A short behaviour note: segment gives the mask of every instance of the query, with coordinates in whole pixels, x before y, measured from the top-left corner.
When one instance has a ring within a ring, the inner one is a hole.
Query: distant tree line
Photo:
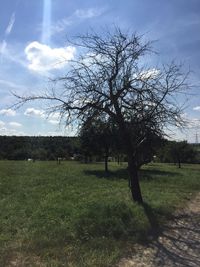
[[[79,142],[77,137],[56,137],[58,136],[50,137],[45,137],[39,136],[35,137],[25,136],[0,136],[0,159],[15,160],[25,160],[29,158],[37,160],[55,160],[59,157],[68,159],[74,156],[74,154],[79,154],[80,152]]]
[[[165,140],[164,144],[163,145],[157,152],[157,160],[164,163],[172,163],[177,164],[180,169],[182,163],[200,163],[200,145],[190,144],[185,141],[175,142],[177,141],[171,141]]]
[[[98,119],[88,122],[86,122],[81,129],[79,136],[75,137],[63,137],[59,136],[49,137],[39,136],[35,137],[25,136],[0,136],[0,160],[26,160],[30,158],[34,160],[56,160],[59,158],[70,159],[74,158],[83,162],[88,163],[96,161],[104,161],[105,165],[105,172],[109,171],[108,163],[111,159],[119,162],[127,161],[126,155],[124,152],[123,146],[120,141],[118,129],[113,122],[106,123],[105,121]],[[149,136],[141,147],[138,159],[136,164],[139,166],[152,161],[156,161],[166,163],[173,163],[180,167],[182,163],[200,163],[200,146],[198,145],[190,144],[185,141],[179,142],[165,140],[150,132]]]

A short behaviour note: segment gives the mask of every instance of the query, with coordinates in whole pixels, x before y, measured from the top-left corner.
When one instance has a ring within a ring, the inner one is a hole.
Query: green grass
[[[169,218],[176,208],[181,206],[196,192],[200,190],[199,165],[185,165],[180,169],[173,165],[159,164],[150,164],[144,167],[140,173],[142,190],[145,202],[144,207],[133,203],[128,187],[126,166],[119,166],[113,163],[110,167],[110,175],[104,175],[103,164],[81,164],[74,162],[62,162],[61,166],[53,162],[32,162],[0,161],[0,266],[8,267],[12,263],[19,267],[30,266],[49,266],[53,267],[64,266],[85,266],[89,267],[112,266],[121,256],[125,254],[133,242],[145,242],[147,235],[152,227],[159,227],[165,220]]]

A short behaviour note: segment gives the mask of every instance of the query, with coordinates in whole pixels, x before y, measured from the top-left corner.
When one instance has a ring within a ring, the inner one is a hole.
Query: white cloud
[[[198,111],[200,111],[200,106],[197,106],[193,108],[193,110]]]
[[[22,136],[26,135],[25,133],[21,131],[17,131],[16,129],[9,129],[5,127],[1,128],[0,129],[0,135],[15,136]]]
[[[5,123],[4,122],[0,120],[0,135],[25,135],[24,132],[23,132],[16,130],[22,126],[21,124],[17,122],[13,122]],[[11,127],[12,128],[7,128],[7,126]]]
[[[60,117],[61,117],[59,112],[55,112],[48,115],[48,122],[54,125],[58,125],[60,122]]]
[[[53,112],[55,113],[51,113],[48,117],[48,119],[57,120],[61,119],[60,118],[60,113],[58,112]]]
[[[144,80],[149,79],[153,79],[157,77],[159,75],[160,71],[160,70],[153,68],[151,69],[150,69],[146,71],[142,71],[137,77],[139,77],[139,79]]]
[[[74,58],[75,51],[75,47],[69,46],[68,47],[52,48],[50,46],[42,44],[36,41],[33,42],[26,46],[25,51],[26,56],[28,61],[29,61],[28,68],[31,70],[39,72],[43,72],[48,71],[54,69],[59,69],[65,67],[69,60],[70,60]]]
[[[58,125],[60,122],[60,114],[59,112],[55,112],[50,114],[47,113],[43,110],[32,108],[27,108],[24,113],[24,115],[29,116],[38,117],[44,119],[48,120],[46,121],[54,125]]]
[[[22,126],[23,125],[17,122],[11,122],[7,123],[10,124],[8,125],[14,128],[18,128]]]
[[[0,129],[2,129],[5,125],[5,123],[4,122],[0,120]]]
[[[193,128],[200,128],[200,119],[194,118],[189,118],[188,121],[188,128],[192,129]]]
[[[196,129],[200,127],[200,119],[192,117],[188,114],[187,113],[183,113],[182,116],[186,123],[185,129]]]
[[[54,125],[58,125],[59,124],[59,120],[48,120],[48,122]]]
[[[17,115],[16,114],[16,111],[11,109],[4,109],[0,110],[0,115],[13,116]]]
[[[27,108],[24,113],[24,115],[28,116],[32,116],[44,118],[45,114],[44,110],[41,110],[33,108]]]

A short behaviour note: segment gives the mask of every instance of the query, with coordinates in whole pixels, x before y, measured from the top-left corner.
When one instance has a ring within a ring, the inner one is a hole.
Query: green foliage
[[[187,165],[182,169],[178,169],[171,165],[157,164],[145,166],[140,173],[140,177],[145,203],[144,207],[131,202],[131,197],[127,188],[127,176],[126,165],[118,166],[113,163],[110,167],[111,171],[110,175],[105,175],[102,164],[81,164],[74,162],[64,162],[60,166],[53,162],[0,161],[0,245],[0,266],[9,266],[10,262],[21,262],[21,266],[91,266],[113,266],[120,256],[124,255],[130,243],[135,242],[142,242],[146,239],[148,231],[153,227],[159,227],[161,223],[169,217],[177,206],[183,205],[186,199],[200,189],[199,172],[199,165]]]
[[[115,124],[110,120],[106,120],[105,118],[97,117],[92,117],[94,118],[89,118],[82,126],[79,134],[80,138],[81,151],[82,153],[85,157],[85,161],[87,161],[87,158],[91,158],[93,156],[97,156],[101,159],[102,158],[108,157],[110,155],[115,151],[119,141],[119,131]]]
[[[161,162],[176,163],[197,163],[198,161],[198,153],[194,146],[191,144],[189,144],[185,141],[180,142],[172,141],[166,141],[166,143],[158,153],[159,158]]]
[[[59,157],[68,158],[80,152],[79,146],[79,142],[77,137],[44,137],[40,136],[36,137],[25,136],[21,137],[17,136],[0,136],[0,159],[17,160],[24,160],[30,158],[41,160],[54,160]]]

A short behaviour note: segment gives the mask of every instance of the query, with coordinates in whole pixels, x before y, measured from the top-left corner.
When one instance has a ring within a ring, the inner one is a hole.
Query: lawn
[[[152,228],[160,227],[166,220],[170,218],[175,209],[184,205],[184,203],[200,189],[200,165],[185,165],[180,169],[173,165],[161,164],[150,164],[143,167],[140,173],[141,185],[145,203],[143,207],[132,202],[128,186],[126,165],[121,166],[110,162],[110,175],[104,175],[103,164],[82,164],[74,162],[63,162],[59,165],[53,162],[0,161],[0,266],[6,267],[11,266],[43,266],[53,267],[64,266],[97,267],[113,266],[121,256],[126,254],[132,243],[139,242],[146,242],[148,234]]]

